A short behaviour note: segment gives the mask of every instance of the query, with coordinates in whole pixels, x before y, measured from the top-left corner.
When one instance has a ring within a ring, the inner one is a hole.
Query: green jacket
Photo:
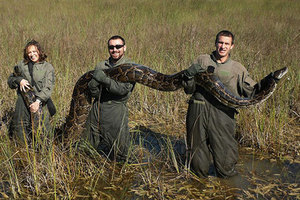
[[[43,62],[34,63],[33,68],[33,78],[36,84],[33,86],[35,94],[42,102],[46,102],[51,96],[52,92],[54,88],[55,80],[55,75],[53,66],[49,63],[45,61],[41,61]],[[30,72],[29,74],[28,64],[23,61],[20,61],[16,67],[15,65],[15,72],[17,71],[16,70],[20,72],[19,76],[14,73],[11,74],[8,79],[8,84],[11,89],[17,89],[18,87],[17,93],[20,94],[19,86],[22,79],[26,79],[30,84],[31,85],[33,85],[31,79]]]
[[[102,89],[100,101],[101,103],[104,102],[110,101],[115,102],[127,102],[133,89],[134,85],[135,84],[129,83],[122,83],[114,80],[105,75],[105,77],[102,83],[98,82],[98,78],[97,77],[93,77],[93,79],[89,82],[88,86],[91,93],[93,97],[98,97],[100,92],[99,87],[100,85],[104,86]],[[95,70],[101,70],[110,68],[126,63],[134,63],[129,59],[123,56],[114,66],[110,63],[109,59],[101,62],[96,65]]]
[[[226,62],[222,63],[218,63],[214,55],[215,51],[210,55],[206,54],[200,55],[192,65],[183,73],[191,80],[186,82],[185,92],[190,94],[195,93],[202,92],[200,91],[196,91],[196,88],[192,78],[198,73],[203,72],[207,70],[208,66],[213,66],[215,75],[217,75],[226,88],[230,90],[234,95],[239,96],[250,97],[254,90],[254,86],[256,82],[250,78],[249,74],[243,65],[233,60],[229,57]]]

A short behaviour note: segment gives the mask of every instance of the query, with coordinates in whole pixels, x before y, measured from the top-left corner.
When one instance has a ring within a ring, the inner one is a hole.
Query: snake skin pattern
[[[218,99],[222,103],[230,107],[237,108],[241,108],[253,105],[264,101],[269,98],[274,91],[279,80],[287,73],[288,69],[286,67],[272,73],[264,78],[261,82],[260,90],[251,98],[245,98],[237,97],[227,90],[219,79],[213,73],[200,73],[195,76],[195,81]],[[182,88],[183,71],[170,75],[166,75],[155,71],[145,66],[136,64],[123,64],[116,67],[104,70],[105,73],[111,78],[117,81],[124,82],[136,82],[161,91],[174,91]],[[89,71],[82,76],[77,82],[74,88],[69,114],[66,121],[65,132],[71,134],[82,131],[84,123],[85,122],[90,108],[91,98],[88,93],[88,89],[87,85],[93,75],[93,71]]]
[[[242,108],[260,103],[266,100],[271,96],[275,89],[278,81],[287,73],[288,69],[285,67],[270,74],[261,80],[259,90],[257,90],[254,96],[250,98],[243,98],[235,96],[228,90],[224,86],[220,80],[212,73],[206,72],[197,74],[195,77],[196,84],[198,84],[218,99],[222,103],[227,106],[234,108]],[[107,76],[117,81],[124,82],[136,82],[161,91],[174,91],[182,88],[183,75],[183,71],[170,75],[166,75],[155,71],[145,66],[136,64],[123,64],[116,67],[103,70]],[[69,136],[77,135],[83,131],[85,121],[86,121],[91,105],[92,100],[88,88],[88,83],[92,78],[94,71],[89,71],[80,77],[74,87],[69,113],[67,117],[63,132]],[[26,94],[24,94],[25,98],[26,100]]]

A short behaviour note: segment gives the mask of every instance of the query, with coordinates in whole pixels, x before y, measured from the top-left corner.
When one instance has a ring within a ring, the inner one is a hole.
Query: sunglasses
[[[107,47],[111,50],[115,49],[113,48],[119,49],[123,47],[124,47],[124,43],[123,45],[114,45],[116,46],[112,45],[110,45]]]

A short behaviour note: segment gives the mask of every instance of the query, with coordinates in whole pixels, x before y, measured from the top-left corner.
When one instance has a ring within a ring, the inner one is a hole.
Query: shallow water
[[[238,195],[242,199],[269,199],[273,198],[278,199],[278,198],[285,199],[300,199],[300,162],[284,161],[278,161],[274,159],[270,159],[269,156],[255,153],[256,152],[249,148],[239,148],[239,158],[237,166],[238,175],[228,179],[215,178],[213,166],[209,178],[216,179],[229,188],[232,188]],[[142,127],[138,127],[139,132],[134,134],[135,144],[140,145],[149,150],[152,154],[157,155],[167,150],[166,146],[170,145],[166,143],[171,143],[176,154],[178,162],[184,167],[186,145],[182,139],[178,139],[153,132],[149,129]]]
[[[275,179],[279,179],[282,181],[280,182],[300,183],[300,163],[294,163],[291,161],[285,160],[287,161],[277,161],[274,159],[267,158],[262,156],[263,155],[256,155],[255,153],[251,152],[246,153],[245,150],[247,149],[243,148],[241,149],[240,150],[240,154],[238,168],[240,168],[241,173],[244,174],[250,174],[260,176],[270,180]]]
[[[183,140],[158,133],[156,133],[145,127],[140,127],[132,131],[133,140],[134,145],[138,145],[146,149],[151,153],[149,157],[160,158],[161,163],[165,162],[166,154],[170,153],[171,148],[174,150],[179,168],[179,174],[170,164],[168,169],[163,165],[155,161],[150,159],[150,163],[143,166],[136,167],[132,167],[132,172],[128,167],[129,172],[122,172],[117,166],[115,172],[109,171],[105,177],[100,177],[95,187],[95,191],[100,191],[114,199],[180,199],[180,195],[185,196],[187,193],[192,195],[196,194],[204,199],[300,199],[300,163],[289,161],[278,161],[271,159],[266,155],[258,154],[252,149],[248,148],[240,148],[240,152],[239,160],[237,165],[238,175],[228,179],[224,179],[216,177],[212,168],[210,176],[206,179],[199,180],[192,177],[187,178],[184,170],[185,152],[186,147]],[[79,186],[77,193],[85,197],[90,197],[91,193],[89,186],[89,181],[83,179],[73,185]],[[11,197],[13,196],[10,189],[11,186],[9,182],[4,182],[0,180],[0,199],[6,196]],[[156,189],[158,190],[158,196],[163,198],[149,198],[153,192],[157,192]],[[140,177],[149,175],[145,181]],[[159,190],[168,188],[165,192]],[[184,199],[199,199],[187,197]],[[143,194],[149,192],[149,196]],[[111,176],[117,177],[115,180]],[[161,188],[159,184],[164,184]],[[122,174],[122,176],[115,175]]]
[[[230,187],[239,188],[240,192],[244,196],[250,197],[249,193],[258,199],[269,199],[273,198],[278,199],[300,199],[300,163],[294,163],[291,161],[277,161],[274,159],[270,159],[265,156],[256,154],[253,152],[246,152],[250,150],[242,147],[240,150],[240,155],[237,167],[239,174],[236,176],[222,181]]]

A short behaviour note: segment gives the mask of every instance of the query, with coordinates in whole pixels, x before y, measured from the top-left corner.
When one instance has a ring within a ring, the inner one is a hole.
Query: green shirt
[[[249,74],[243,65],[233,60],[229,57],[224,63],[218,63],[214,55],[215,51],[210,55],[206,54],[200,55],[188,69],[184,72],[187,77],[191,78],[198,73],[206,71],[209,66],[213,66],[215,68],[213,73],[217,76],[227,89],[229,89],[234,95],[239,96],[250,97],[254,89],[255,81],[250,78]],[[188,93],[198,92],[193,90]]]
[[[97,81],[95,80],[99,79],[94,77],[89,83],[89,89],[92,94],[92,96],[98,96],[100,91],[99,88],[100,85],[104,86],[102,89],[101,95],[100,102],[105,102],[109,101],[118,102],[127,102],[133,89],[134,85],[133,83],[122,83],[114,80],[108,77],[106,77],[103,83]],[[95,70],[101,70],[110,68],[126,63],[133,63],[131,60],[126,57],[122,57],[121,59],[116,62],[118,63],[113,64],[108,60],[110,59],[101,62],[96,65]]]

